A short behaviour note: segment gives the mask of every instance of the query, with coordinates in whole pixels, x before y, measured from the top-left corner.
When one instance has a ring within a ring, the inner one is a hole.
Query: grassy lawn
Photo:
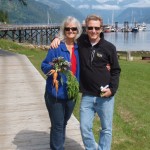
[[[122,70],[120,78],[120,85],[118,91],[116,95],[115,104],[114,120],[113,129],[113,137],[112,150],[150,150],[150,112],[150,91],[149,93],[150,87],[150,61],[143,61],[139,55],[137,55],[135,61],[127,61],[124,59],[120,59],[120,65]],[[3,49],[22,54],[25,54],[39,71],[43,75],[40,69],[40,65],[45,56],[47,52],[43,50],[26,47],[9,41],[4,40],[0,40],[0,48]],[[100,127],[97,115],[94,122],[94,131],[96,139],[98,140]],[[79,111],[80,99],[76,105],[74,112],[75,116],[79,119]]]

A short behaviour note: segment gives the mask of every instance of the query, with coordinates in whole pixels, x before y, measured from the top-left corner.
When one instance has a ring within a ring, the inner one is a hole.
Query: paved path
[[[49,150],[49,136],[50,124],[48,115],[43,98],[45,85],[45,80],[30,62],[27,57],[23,55],[15,54],[1,50],[0,51],[0,150]],[[66,137],[66,150],[83,150],[83,144],[81,138],[79,127],[79,123],[73,115],[68,124]]]

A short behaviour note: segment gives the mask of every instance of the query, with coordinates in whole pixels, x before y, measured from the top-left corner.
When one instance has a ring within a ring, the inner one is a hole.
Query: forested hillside
[[[145,22],[146,23],[150,23],[150,8],[148,7],[130,7],[125,9],[113,10],[114,11],[107,9],[94,9],[90,6],[94,5],[98,5],[98,2],[93,0],[86,1],[78,1],[71,0],[69,4],[66,2],[62,0],[24,0],[27,4],[28,5],[23,5],[20,0],[0,0],[0,22],[6,22],[12,24],[33,24],[40,23],[38,24],[56,23],[60,23],[66,16],[70,15],[75,17],[81,21],[82,22],[88,14],[97,14],[103,17],[103,20],[105,24],[110,24],[114,22],[116,22],[123,23],[124,21],[133,22],[135,21],[139,23]],[[81,4],[85,4],[89,6],[89,8],[87,9],[83,7],[79,7],[80,5]],[[125,4],[122,2],[123,3],[119,3],[118,7],[123,8]],[[110,1],[106,3],[110,6],[114,4]],[[100,4],[105,6],[105,2]],[[129,1],[127,2],[126,0],[127,5]]]
[[[64,16],[60,14],[57,13],[54,9],[49,7],[49,6],[39,3],[38,3],[33,0],[31,0],[27,2],[27,6],[25,6],[18,2],[18,0],[10,1],[10,2],[6,0],[8,2],[5,2],[1,1],[0,8],[1,11],[7,12],[8,17],[9,21],[9,23],[21,24],[24,23],[47,23],[48,18],[47,17],[47,13],[48,11],[51,17],[51,21],[54,22],[60,22]]]
[[[50,23],[59,23],[70,13],[67,11],[72,10],[74,11],[69,11],[72,12],[70,15],[72,15],[78,18],[79,17],[81,18],[79,13],[69,5],[68,6],[67,2],[65,6],[65,1],[63,4],[63,8],[66,12],[67,13],[62,13],[63,11],[61,7],[60,7],[62,4],[61,0],[59,1],[53,0],[51,1],[54,1],[53,4],[49,5],[44,4],[40,2],[33,0],[28,0],[26,6],[22,4],[17,0],[11,0],[13,1],[5,0],[0,0],[0,11],[3,13],[1,13],[4,17],[4,13],[7,18],[8,15],[8,22],[12,24],[24,24],[37,23],[44,24],[48,22],[48,18]],[[1,23],[2,21],[2,20],[0,21]],[[56,6],[58,7],[53,7]],[[49,15],[49,19],[48,17]],[[65,8],[66,7],[66,10]]]

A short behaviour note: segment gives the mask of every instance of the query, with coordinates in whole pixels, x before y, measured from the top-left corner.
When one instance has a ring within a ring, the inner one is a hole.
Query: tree
[[[8,22],[8,16],[7,12],[2,12],[4,11],[0,10],[0,22]]]
[[[8,13],[6,10],[6,12],[2,9],[3,7],[7,7],[9,1],[10,2],[15,2],[16,0],[0,0],[0,7],[1,5],[0,10],[1,8],[0,12],[0,22],[4,22],[8,23],[9,21],[8,17]],[[27,6],[27,0],[17,0],[20,4],[24,6]]]
[[[27,0],[18,0],[20,3],[26,6],[27,4]],[[12,1],[14,0],[10,0],[8,1]]]

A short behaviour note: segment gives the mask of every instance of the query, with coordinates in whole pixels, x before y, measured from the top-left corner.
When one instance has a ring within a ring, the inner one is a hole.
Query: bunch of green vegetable
[[[79,82],[78,82],[76,77],[72,74],[72,72],[68,70],[66,74],[67,80],[67,89],[68,93],[67,91],[68,97],[70,99],[72,99],[77,100],[79,91]]]
[[[68,98],[70,99],[77,100],[79,91],[79,84],[76,77],[73,74],[70,70],[71,63],[67,61],[62,57],[56,57],[58,58],[54,58],[52,62],[49,63],[53,66],[53,68],[49,73],[48,75],[53,75],[53,84],[55,87],[57,92],[58,90],[58,88],[59,84],[57,80],[58,74],[57,72],[61,72],[62,73],[66,76],[67,80],[67,90]],[[63,80],[61,80],[61,81],[63,85]]]

